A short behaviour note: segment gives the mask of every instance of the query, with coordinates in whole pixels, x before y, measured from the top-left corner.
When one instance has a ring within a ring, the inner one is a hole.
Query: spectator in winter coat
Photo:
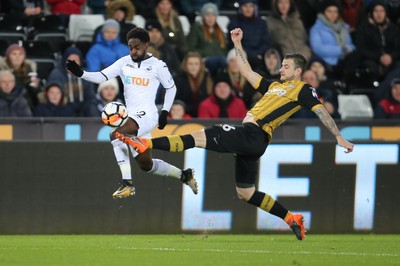
[[[396,78],[392,80],[391,85],[391,90],[387,96],[379,102],[374,111],[374,118],[381,119],[381,118],[390,119],[400,119],[400,78]]]
[[[61,84],[53,82],[54,83],[48,83],[44,92],[45,96],[45,103],[41,103],[36,106],[33,111],[34,116],[39,117],[73,117],[74,113],[72,107],[64,103],[64,97],[63,88]]]
[[[245,115],[246,117],[247,109],[244,102],[233,93],[230,82],[229,77],[225,74],[219,74],[215,79],[214,86],[214,90],[213,94],[200,103],[198,111],[198,118],[243,118]]]
[[[127,45],[121,43],[119,37],[120,25],[116,20],[112,19],[108,19],[103,25],[101,33],[100,31],[96,38],[96,42],[92,46],[86,55],[86,59],[87,71],[92,72],[100,71],[106,67],[110,66],[113,63],[120,58],[129,54],[129,49]]]
[[[16,86],[15,77],[9,70],[1,70],[0,73],[0,117],[29,117],[33,115],[27,101],[24,96],[26,90],[22,87]]]
[[[267,17],[267,21],[268,29],[271,39],[276,47],[278,47],[283,54],[295,53],[301,53],[308,60],[310,60],[312,55],[311,50],[308,44],[308,36],[295,5],[293,0],[273,0],[271,15]]]
[[[197,117],[197,112],[199,103],[212,94],[213,87],[212,80],[209,73],[206,69],[201,55],[197,52],[188,52],[184,58],[181,65],[181,72],[176,76],[175,80],[177,89],[176,98],[177,99],[184,101],[187,106],[187,113],[193,117]]]
[[[329,68],[329,71],[336,72],[341,72],[337,75],[341,75],[343,70],[338,66],[341,66],[340,62],[344,62],[347,56],[351,54],[355,49],[355,47],[352,41],[349,31],[349,27],[340,17],[338,3],[334,0],[324,0],[321,5],[321,13],[318,14],[317,19],[315,23],[310,30],[310,43],[312,51],[326,63]]]
[[[37,76],[37,64],[32,60],[26,58],[26,53],[25,48],[17,44],[11,44],[7,49],[4,57],[0,57],[0,70],[10,70],[14,74],[17,86],[25,88],[27,92],[25,96],[31,109],[38,104],[37,94],[40,92],[40,80]]]
[[[368,17],[362,25],[356,30],[356,39],[357,49],[361,57],[362,64],[370,70],[371,75],[374,75],[374,80],[379,80],[386,75],[389,71],[398,66],[398,62],[400,55],[400,29],[388,19],[386,13],[386,6],[384,2],[380,1],[375,1],[371,6],[368,13]]]
[[[217,22],[217,17],[219,11],[217,5],[210,3],[206,3],[201,10],[201,21],[192,24],[188,38],[189,50],[200,52],[205,61],[205,65],[212,75],[214,75],[218,72],[226,68],[227,43],[225,34]]]
[[[180,59],[182,59],[187,51],[188,50],[187,45],[186,37],[184,34],[183,28],[179,18],[179,14],[174,8],[172,0],[156,0],[155,3],[156,4],[154,17],[159,21],[163,29],[162,33],[166,42],[172,45],[176,51]]]
[[[266,21],[259,17],[258,8],[258,0],[240,0],[239,5],[238,14],[236,18],[232,19],[228,25],[228,32],[229,38],[227,38],[229,42],[229,48],[233,48],[233,44],[230,37],[230,31],[235,28],[241,28],[244,33],[242,41],[243,48],[247,54],[248,59],[249,63],[254,69],[258,69],[262,66],[263,62],[263,58],[264,54],[268,48],[270,48],[271,43],[267,28]]]
[[[93,103],[95,96],[94,84],[85,80],[78,78],[65,69],[65,63],[69,60],[73,60],[79,64],[81,64],[82,60],[82,53],[77,47],[71,46],[64,51],[61,62],[60,66],[56,67],[50,74],[48,78],[48,83],[54,82],[58,82],[63,86],[63,90],[64,94],[67,99],[67,103],[72,105],[74,110],[75,116],[93,116],[97,115],[97,111]]]

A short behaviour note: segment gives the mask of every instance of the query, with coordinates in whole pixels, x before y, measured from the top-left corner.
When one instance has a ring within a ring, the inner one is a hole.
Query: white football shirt
[[[140,62],[134,62],[129,55],[121,58],[111,65],[100,72],[109,79],[118,75],[121,77],[124,87],[124,95],[127,107],[129,111],[145,111],[149,113],[157,112],[157,108],[155,104],[155,99],[160,83],[167,90],[176,87],[172,76],[166,64],[162,61],[149,54],[150,57]],[[165,103],[163,109],[168,111],[172,107]],[[170,104],[172,105],[173,98]]]

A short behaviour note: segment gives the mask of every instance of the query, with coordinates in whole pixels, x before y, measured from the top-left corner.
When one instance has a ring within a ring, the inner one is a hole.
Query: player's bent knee
[[[236,187],[236,190],[238,198],[242,200],[247,201],[251,198],[254,193],[255,189],[255,187],[251,187],[247,188]]]

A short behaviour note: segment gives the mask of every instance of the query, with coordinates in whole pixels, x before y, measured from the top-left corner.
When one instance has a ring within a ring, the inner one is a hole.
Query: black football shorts
[[[234,153],[235,155],[236,183],[238,187],[250,187],[254,186],[258,173],[258,163],[259,159],[264,153],[269,143],[269,137],[261,128],[254,124],[250,123],[246,123],[239,125],[232,125],[224,124],[214,125],[205,129],[206,138],[207,140],[206,149],[222,153]]]

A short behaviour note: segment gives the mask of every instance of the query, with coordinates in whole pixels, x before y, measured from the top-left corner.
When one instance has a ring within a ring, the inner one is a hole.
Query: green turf
[[[225,235],[211,234],[209,235],[90,235],[0,236],[0,265],[165,265],[211,265],[215,266],[226,265],[338,265],[400,265],[400,235],[309,235],[305,241],[297,241],[293,235],[271,235],[267,234],[251,235]]]

